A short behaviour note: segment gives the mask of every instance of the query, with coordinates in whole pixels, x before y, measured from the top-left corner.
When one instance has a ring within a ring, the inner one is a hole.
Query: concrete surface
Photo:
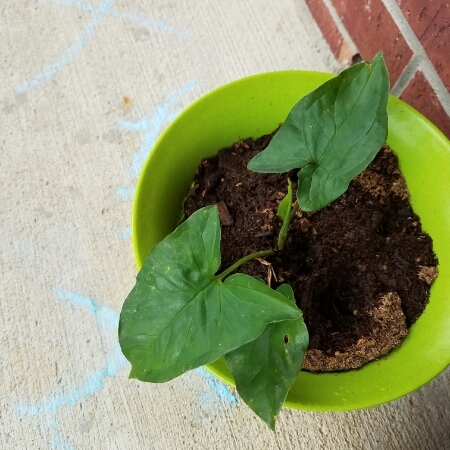
[[[321,414],[283,409],[274,434],[224,385],[201,368],[161,386],[127,380],[129,367],[119,351],[116,334],[118,316],[123,300],[134,283],[135,270],[130,241],[130,219],[133,190],[142,163],[158,135],[182,109],[214,87],[252,73],[291,68],[334,71],[338,68],[302,0],[278,2],[268,1],[106,0],[2,0],[0,7],[0,264],[1,284],[0,323],[0,449],[408,449],[450,449],[449,370],[418,391],[395,402],[369,410],[337,414]]]

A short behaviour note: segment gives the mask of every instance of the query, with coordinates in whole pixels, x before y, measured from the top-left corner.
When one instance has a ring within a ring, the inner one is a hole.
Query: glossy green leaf
[[[307,95],[295,105],[267,148],[252,159],[247,168],[258,172],[271,173],[285,172],[295,168],[300,168],[297,198],[302,211],[312,211],[324,207],[345,192],[351,180],[368,166],[386,140],[388,128],[387,105],[389,90],[389,82],[388,73],[381,52],[369,63],[365,62],[352,66]]]
[[[281,201],[278,208],[277,212],[277,216],[280,217],[285,223],[289,218],[292,207],[292,183],[288,178],[288,191],[286,195]]]
[[[288,191],[286,195],[282,200],[279,205],[277,212],[277,216],[283,220],[283,223],[279,233],[278,241],[277,246],[279,250],[282,250],[287,236],[289,225],[291,219],[292,203],[292,183],[290,179],[288,179]]]
[[[130,377],[144,381],[159,382],[167,381],[189,370],[214,361],[228,352],[254,339],[261,334],[268,323],[299,317],[299,310],[282,295],[255,279],[243,274],[235,274],[222,281],[214,275],[220,265],[220,225],[217,207],[211,206],[197,211],[151,250],[138,276],[136,284],[124,303],[119,322],[119,340],[123,353],[132,365]]]
[[[309,341],[308,333],[302,317],[295,320],[287,320],[267,325],[263,333],[253,341],[231,352],[226,355],[226,363],[235,380],[238,393],[243,400],[271,429],[275,429],[275,419],[281,408],[289,390],[302,366]],[[292,289],[289,285],[281,285],[277,291],[285,295],[287,299],[295,304]]]
[[[288,300],[295,304],[295,298],[294,293],[292,288],[288,283],[287,285],[286,283],[281,285],[277,288],[277,292],[278,292],[281,294]]]

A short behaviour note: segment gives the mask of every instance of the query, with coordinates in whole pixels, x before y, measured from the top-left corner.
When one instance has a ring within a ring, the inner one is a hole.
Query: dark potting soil
[[[401,343],[411,326],[424,310],[429,298],[430,287],[437,275],[437,260],[432,250],[432,239],[421,230],[420,218],[412,212],[405,182],[398,168],[397,156],[385,146],[366,170],[352,181],[347,192],[327,207],[312,213],[298,212],[290,224],[288,237],[283,250],[264,260],[254,260],[238,269],[243,273],[264,278],[274,288],[283,283],[289,283],[294,290],[297,304],[302,311],[310,336],[309,348],[306,354],[303,369],[313,371],[329,371],[355,369],[372,360],[379,358]],[[287,177],[292,180],[296,192],[297,170],[282,174],[258,174],[245,169],[249,160],[269,144],[272,134],[255,140],[246,139],[220,151],[217,157],[202,161],[185,204],[186,217],[203,206],[217,204],[222,225],[222,271],[242,257],[256,251],[276,248],[281,221],[276,215],[279,203],[287,191]]]

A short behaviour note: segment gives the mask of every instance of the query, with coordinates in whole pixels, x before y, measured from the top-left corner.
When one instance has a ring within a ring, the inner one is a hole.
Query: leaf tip
[[[138,376],[132,371],[134,370],[131,370],[128,377],[130,379],[138,379]]]
[[[258,155],[256,155],[248,162],[247,167],[247,169],[253,171],[257,171],[258,167]],[[256,158],[256,163],[255,161]]]
[[[131,379],[135,379],[141,381],[145,381],[145,380],[142,376],[142,372],[138,371],[134,365],[132,365],[128,378]]]
[[[269,428],[274,432],[275,432],[276,424],[276,416],[271,415],[268,421],[265,421]]]

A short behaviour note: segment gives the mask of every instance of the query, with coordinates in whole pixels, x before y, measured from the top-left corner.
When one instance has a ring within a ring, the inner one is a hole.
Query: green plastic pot
[[[299,409],[321,411],[340,411],[369,407],[393,400],[413,391],[432,379],[450,364],[450,145],[446,137],[433,125],[410,106],[391,96],[389,103],[389,128],[388,143],[398,154],[400,165],[410,191],[413,208],[421,218],[424,230],[430,234],[434,241],[433,248],[439,259],[439,275],[431,290],[430,302],[424,313],[410,329],[410,333],[401,346],[382,359],[368,364],[356,371],[320,374],[300,372],[286,399],[285,406]],[[177,117],[162,135],[152,150],[139,179],[133,206],[132,237],[136,263],[139,270],[151,248],[175,228],[182,213],[182,204],[201,158],[212,157],[220,149],[242,138],[257,137],[271,132],[283,121],[294,104],[302,97],[332,77],[332,74],[301,71],[283,71],[252,76],[221,87],[198,100]],[[227,383],[235,385],[223,358],[206,367]]]

